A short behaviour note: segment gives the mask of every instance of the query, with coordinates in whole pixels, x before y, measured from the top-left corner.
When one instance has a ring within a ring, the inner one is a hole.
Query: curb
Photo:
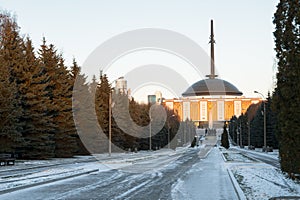
[[[227,160],[224,155],[222,151],[220,151],[222,157],[225,163],[226,161],[227,163]]]
[[[229,175],[231,181],[234,187],[234,189],[239,199],[240,200],[247,200],[246,195],[245,197],[244,193],[240,187],[238,183],[230,169],[227,169],[227,171]]]
[[[228,174],[233,185],[235,191],[237,195],[239,200],[247,200],[247,199],[244,193],[240,187],[239,183],[237,181],[234,176],[232,172],[229,168],[225,169],[227,170]],[[224,162],[228,162],[227,161],[222,151],[219,149],[220,154],[221,152],[221,157],[223,158]]]
[[[203,158],[206,158],[211,151],[212,151],[213,147],[211,148],[210,149],[205,155]]]
[[[50,167],[62,165],[71,164],[85,162],[93,162],[98,160],[92,159],[88,159],[86,160],[82,160],[74,162],[59,163],[51,164],[46,164],[33,166],[29,167],[21,168],[14,168],[10,169],[0,170],[0,173],[5,172],[22,171],[30,169],[34,169],[41,168]]]
[[[28,188],[42,185],[58,181],[67,179],[83,175],[88,174],[90,173],[99,171],[99,169],[95,169],[97,170],[92,170],[71,175],[64,177],[57,178],[55,179],[49,180],[42,182],[30,184],[17,187],[7,189],[3,190],[0,191],[0,195],[12,192],[19,190],[20,190]]]

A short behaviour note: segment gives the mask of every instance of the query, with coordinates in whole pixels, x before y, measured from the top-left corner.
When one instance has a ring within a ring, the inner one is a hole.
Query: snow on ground
[[[191,200],[206,199],[226,199],[235,200],[239,199],[232,184],[223,160],[218,149],[214,147],[209,154],[207,158],[201,160],[192,166],[191,166],[190,170],[185,173],[179,180],[172,185],[172,199],[176,200],[187,199]]]
[[[221,161],[220,161],[213,150],[212,154],[214,155],[202,160],[191,167],[191,170],[186,173],[184,177],[180,179],[173,185],[172,194],[173,199],[197,199],[197,197],[208,198],[209,196],[203,196],[203,189],[207,189],[206,193],[209,194],[209,188],[202,184],[210,185],[214,190],[214,196],[217,192],[219,183],[215,183],[215,187],[211,185],[215,180],[222,181],[217,179],[224,170],[223,168],[231,170],[238,184],[236,187],[240,187],[244,193],[245,197],[248,199],[260,200],[269,199],[273,197],[286,196],[296,196],[300,198],[300,182],[297,182],[290,179],[278,169],[270,165],[258,161],[240,153],[233,148],[228,150],[220,147],[221,154],[226,161],[223,166]],[[278,159],[278,151],[273,152],[263,153],[259,150],[250,152],[258,155],[262,155]],[[209,166],[212,168],[217,165],[221,170],[210,171],[210,168],[206,166],[209,162],[211,162]],[[204,174],[209,177],[206,181],[200,174]],[[223,180],[224,182],[226,176],[224,174]],[[228,196],[223,196],[227,198],[228,200]],[[220,192],[222,195],[222,189]],[[244,151],[249,151],[245,149]]]
[[[241,187],[248,199],[268,199],[272,197],[285,196],[300,196],[300,185],[284,176],[281,171],[269,165],[261,163],[261,164],[248,165],[242,166],[236,166],[231,169],[234,175],[239,183]]]
[[[278,159],[279,157],[279,153],[278,149],[273,150],[273,152],[263,152],[261,148],[255,148],[255,150],[248,150],[248,148],[246,145],[244,149],[242,148],[241,148],[234,146],[236,147],[231,147],[231,149],[236,149],[238,148],[239,151],[243,151],[250,152],[253,154],[259,155],[263,155],[265,157],[269,157],[274,159]]]
[[[224,158],[227,159],[227,167],[231,170],[244,193],[247,199],[257,199],[261,200],[268,199],[272,197],[285,196],[300,196],[300,183],[292,180],[288,178],[278,169],[270,165],[253,160],[249,159],[243,155],[233,150],[229,150],[221,149],[221,152],[224,154]],[[268,156],[277,157],[276,152]],[[260,152],[256,152],[257,154],[261,154]]]
[[[226,170],[230,169],[239,184],[247,199],[256,199],[263,200],[278,196],[300,196],[300,183],[289,179],[277,169],[271,166],[245,156],[233,149],[226,150],[222,148],[214,148],[209,157],[203,159],[199,159],[199,162],[193,165],[190,170],[175,183],[172,185],[172,195],[173,199],[199,199],[199,194],[201,199],[207,199],[209,194],[213,197],[219,197],[225,199],[235,199],[235,193]],[[92,173],[97,173],[113,169],[123,170],[127,167],[131,169],[137,169],[144,167],[141,172],[149,171],[154,174],[160,173],[159,169],[165,167],[171,168],[181,164],[176,158],[181,154],[190,149],[187,146],[182,148],[178,148],[174,151],[169,149],[162,149],[158,151],[141,151],[137,153],[114,153],[110,156],[107,154],[98,154],[94,156],[98,159],[92,163],[92,156],[82,156],[69,159],[57,159],[42,161],[18,161],[15,166],[0,167],[0,186],[1,190],[44,181],[57,178],[61,178],[89,171],[95,171]],[[17,172],[22,175],[9,176],[1,174],[10,169],[19,169],[40,166],[46,166],[53,165],[52,167],[35,172],[25,172],[28,170]],[[274,158],[278,158],[278,151],[270,153],[263,153],[263,154]],[[262,153],[257,151],[250,151],[261,155]],[[160,168],[155,168],[152,166],[157,166],[161,163]],[[204,144],[198,148],[205,148]],[[63,164],[65,165],[54,166],[56,164]],[[221,156],[227,160],[225,163]],[[85,160],[90,162],[80,162]],[[146,170],[145,166],[150,166]]]
[[[0,191],[1,191],[12,188],[21,187],[21,186],[35,184],[44,182],[56,179],[60,179],[66,177],[67,177],[78,174],[82,174],[95,171],[105,171],[110,169],[107,166],[99,164],[93,163],[88,163],[86,164],[76,164],[51,168],[40,171],[32,171],[27,173],[21,172],[15,174],[2,176],[0,178]]]
[[[98,154],[94,155],[97,160],[102,164],[106,166],[111,169],[117,169],[122,170],[128,172],[139,173],[156,171],[168,165],[173,161],[177,159],[181,154],[187,151],[189,146],[180,147],[175,150],[169,149],[164,148],[157,151],[140,151],[136,153],[113,153],[109,158],[107,154]],[[141,164],[144,168],[139,168]],[[148,163],[147,167],[144,166]]]
[[[112,153],[110,157],[108,154],[98,154],[93,156],[98,160],[94,160],[92,156],[79,156],[74,158],[43,160],[18,160],[14,166],[5,166],[0,168],[0,192],[12,188],[22,187],[28,185],[41,183],[57,179],[61,179],[75,175],[89,173],[89,172],[96,173],[116,169],[127,171],[126,167],[135,173],[148,171],[151,173],[157,173],[157,170],[166,166],[172,161],[176,160],[179,155],[188,150],[188,146],[184,147],[178,148],[175,151],[170,149],[163,149],[156,151],[141,151],[137,153]],[[146,168],[140,169],[139,164],[143,164],[145,167],[145,163],[150,167]],[[8,174],[5,170],[18,170],[18,168],[23,171],[13,171]],[[45,167],[45,169],[39,168],[37,167]],[[30,169],[28,170],[22,170],[23,169]]]

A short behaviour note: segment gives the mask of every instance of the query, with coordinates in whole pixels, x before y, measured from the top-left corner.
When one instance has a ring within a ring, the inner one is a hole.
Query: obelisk
[[[208,79],[213,79],[218,76],[215,73],[215,65],[214,50],[214,46],[215,42],[214,37],[213,22],[213,20],[211,20],[211,32],[210,39],[209,43],[211,44],[211,70],[210,75],[208,75],[206,76],[210,78]]]

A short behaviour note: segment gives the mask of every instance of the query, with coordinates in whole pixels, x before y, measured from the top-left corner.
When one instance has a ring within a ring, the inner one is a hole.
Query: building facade
[[[235,97],[213,97],[204,96],[200,97],[189,98],[171,99],[167,99],[163,101],[164,105],[175,112],[179,117],[181,121],[190,120],[194,122],[196,126],[201,127],[207,127],[212,128],[216,126],[222,126],[225,121],[229,121],[234,115],[238,117],[243,113],[245,113],[249,106],[252,104],[258,103],[261,99],[257,98]]]
[[[192,85],[183,93],[181,98],[177,99],[165,99],[163,102],[164,105],[176,113],[182,121],[189,120],[193,121],[198,127],[211,128],[222,127],[225,121],[229,121],[234,116],[239,117],[243,113],[245,113],[250,105],[257,103],[262,100],[259,98],[249,98],[242,96],[243,93],[237,89],[234,85],[227,81],[217,78],[219,76],[215,74],[214,43],[215,44],[213,29],[213,22],[211,19],[211,34],[209,43],[211,44],[211,58],[210,75],[205,76],[208,78],[196,82]]]

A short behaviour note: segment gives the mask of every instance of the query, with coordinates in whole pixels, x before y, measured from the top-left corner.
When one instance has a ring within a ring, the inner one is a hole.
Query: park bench
[[[255,146],[251,145],[247,148],[250,150],[255,150]]]
[[[268,147],[264,148],[266,147],[263,147],[263,152],[273,152],[273,147],[266,146]]]
[[[13,155],[5,153],[0,153],[0,166],[10,165],[14,165],[15,163],[15,158],[11,156]]]

